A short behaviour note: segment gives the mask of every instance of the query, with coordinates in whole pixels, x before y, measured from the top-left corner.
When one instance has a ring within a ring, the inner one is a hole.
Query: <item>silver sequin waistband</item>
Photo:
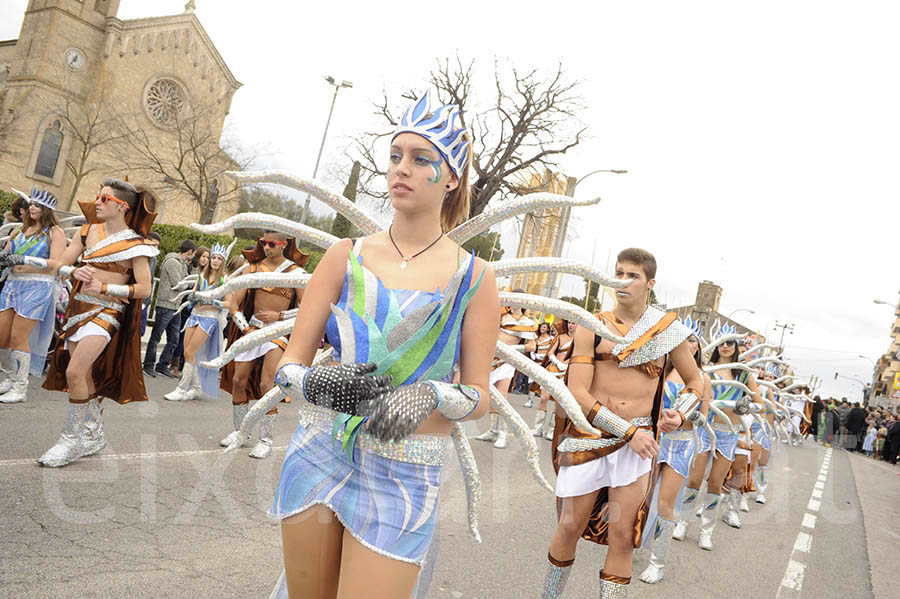
[[[56,279],[55,275],[34,273],[20,273],[10,272],[8,276],[8,281],[36,281],[53,283]]]
[[[111,309],[119,312],[123,312],[125,308],[124,304],[107,300],[93,296],[91,296],[81,293],[77,293],[74,297],[75,300],[100,306],[107,309]]]
[[[731,427],[723,423],[718,422],[714,422],[712,425],[713,430],[717,432],[728,433],[733,434],[734,432]]]
[[[356,441],[356,447],[363,451],[368,451],[389,459],[403,462],[442,467],[446,459],[450,441],[448,436],[424,435],[411,435],[399,442],[383,442],[365,432],[360,432]],[[334,423],[338,413],[330,409],[306,403],[300,406],[299,415],[300,424],[306,428],[315,427],[325,434],[331,436]],[[336,444],[342,442],[343,434],[340,430],[334,440]]]
[[[570,437],[564,439],[558,447],[558,450],[564,452],[573,452],[588,451],[610,447],[624,443],[623,439],[616,437],[602,438],[598,439],[590,438],[580,438]],[[638,417],[628,421],[633,425],[639,428],[652,425],[652,417]]]
[[[665,434],[665,438],[670,440],[677,441],[684,441],[693,440],[695,436],[693,430],[686,430],[681,429],[666,433]]]
[[[260,320],[254,315],[248,322],[249,325],[257,329],[261,330],[267,327],[283,322],[288,319],[281,320],[277,320],[269,323],[264,323]]]

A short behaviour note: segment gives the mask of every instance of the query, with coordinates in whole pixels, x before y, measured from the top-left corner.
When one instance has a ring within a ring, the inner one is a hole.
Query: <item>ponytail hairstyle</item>
[[[466,220],[469,216],[471,204],[471,193],[469,179],[471,160],[471,152],[469,152],[466,162],[458,179],[458,186],[446,194],[441,209],[441,226],[445,233],[451,230]],[[470,140],[467,132],[463,132],[463,137],[466,141]]]

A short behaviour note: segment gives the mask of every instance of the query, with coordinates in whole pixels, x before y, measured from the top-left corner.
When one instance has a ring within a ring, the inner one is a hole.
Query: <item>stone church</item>
[[[125,20],[117,18],[120,0],[29,0],[18,39],[0,42],[0,188],[30,190],[34,185],[56,194],[61,211],[78,212],[76,201],[92,200],[106,176],[125,177],[155,189],[161,202],[159,222],[181,224],[228,217],[237,210],[237,193],[224,171],[240,167],[221,143],[223,124],[235,92],[240,86],[194,13],[194,0],[187,3],[183,14]],[[188,156],[176,149],[202,137],[207,140],[200,156]],[[194,165],[176,170],[172,165],[179,161]]]

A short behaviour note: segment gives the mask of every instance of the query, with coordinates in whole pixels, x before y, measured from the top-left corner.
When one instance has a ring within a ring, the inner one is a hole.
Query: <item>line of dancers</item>
[[[757,493],[756,502],[765,503],[765,471],[774,435],[795,410],[780,402],[802,396],[802,386],[760,367],[783,364],[777,356],[754,356],[771,347],[756,346],[737,353],[738,334],[722,326],[706,345],[696,325],[648,304],[657,269],[655,256],[636,247],[619,252],[612,277],[579,260],[531,258],[487,262],[462,249],[461,244],[505,219],[554,206],[596,204],[549,193],[537,193],[506,201],[468,220],[471,141],[457,106],[436,104],[427,92],[404,112],[389,143],[387,182],[394,217],[386,231],[354,204],[313,181],[281,172],[232,173],[238,183],[279,183],[311,194],[352,221],[362,236],[346,240],[281,217],[247,212],[196,230],[220,234],[241,227],[267,230],[255,247],[242,252],[247,263],[227,277],[222,270],[230,248],[212,247],[208,266],[178,297],[194,305],[185,336],[185,363],[180,380],[166,399],[180,401],[214,395],[217,385],[232,395],[233,431],[220,442],[229,452],[245,445],[258,425],[259,440],[249,455],[262,459],[271,455],[277,407],[289,400],[299,412],[299,423],[289,445],[269,515],[281,522],[285,568],[271,597],[424,597],[438,554],[433,540],[442,472],[453,447],[463,473],[470,533],[480,543],[478,516],[482,480],[462,422],[487,417],[487,432],[476,437],[502,449],[515,437],[538,484],[557,496],[559,524],[549,544],[542,598],[561,597],[581,538],[609,545],[598,583],[601,598],[627,597],[635,548],[646,538],[653,557],[641,580],[652,584],[663,579],[670,538],[687,539],[691,510],[700,506],[699,545],[710,550],[717,519],[738,527],[743,494]],[[38,459],[43,466],[63,466],[105,447],[101,401],[146,402],[140,353],[141,301],[151,293],[150,259],[159,253],[147,237],[157,211],[151,190],[110,178],[93,201],[80,203],[85,220],[66,247],[64,231],[51,219],[56,199],[35,190],[28,225],[12,237],[0,257],[10,276],[0,298],[0,323],[9,325],[10,388],[1,398],[20,389],[38,346],[25,345],[42,312],[30,302],[63,279],[72,285],[64,322],[43,387],[70,395],[60,439]],[[498,290],[497,278],[528,272],[568,273],[615,289],[617,305],[596,315],[561,300]],[[531,427],[506,398],[515,371],[528,375],[541,399]],[[550,485],[541,471],[536,439],[549,436],[557,483]],[[311,276],[297,242],[314,244],[327,250]],[[557,336],[527,316],[528,312],[555,315]],[[231,315],[226,342],[222,315]]]

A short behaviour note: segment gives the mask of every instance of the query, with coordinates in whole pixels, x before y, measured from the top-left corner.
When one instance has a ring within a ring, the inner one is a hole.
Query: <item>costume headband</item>
[[[460,110],[454,103],[433,108],[429,92],[427,92],[405,111],[394,133],[392,140],[398,135],[405,132],[416,133],[432,143],[456,175],[460,178],[467,165],[470,143],[464,136],[466,129],[456,122],[460,120]]]

